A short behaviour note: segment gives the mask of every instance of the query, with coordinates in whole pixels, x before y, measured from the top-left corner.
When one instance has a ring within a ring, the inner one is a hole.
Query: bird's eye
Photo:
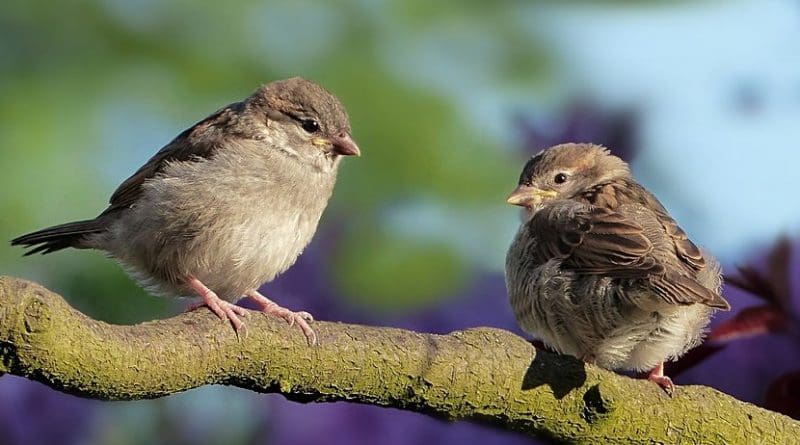
[[[557,173],[554,178],[554,182],[557,184],[561,184],[567,181],[567,175],[564,173]]]
[[[319,131],[320,129],[319,123],[315,120],[311,119],[305,119],[301,121],[301,125],[303,129],[304,130],[309,133],[315,133]]]

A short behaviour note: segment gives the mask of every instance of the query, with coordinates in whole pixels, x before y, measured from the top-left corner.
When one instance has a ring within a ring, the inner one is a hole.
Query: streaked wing
[[[624,279],[646,279],[654,294],[668,303],[682,305],[700,303],[713,307],[728,308],[727,303],[715,292],[701,285],[692,275],[657,259],[664,257],[655,255],[653,243],[646,235],[643,226],[621,212],[571,201],[563,201],[546,207],[538,212],[528,224],[537,239],[537,260],[543,262],[553,258],[561,258],[563,267],[579,273],[601,275]]]
[[[664,269],[651,254],[653,247],[649,239],[645,236],[642,226],[621,213],[604,208],[591,206],[571,201],[565,201],[547,206],[538,212],[529,223],[529,229],[535,232],[538,242],[537,254],[541,256],[539,260],[545,261],[551,258],[562,258],[564,266],[581,273],[599,274],[622,278],[644,277],[651,274],[662,273]]]
[[[688,236],[671,216],[655,196],[639,184],[635,184],[634,188],[638,191],[637,195],[643,198],[642,204],[652,210],[668,235],[672,240],[677,256],[685,263],[695,270],[701,270],[706,264],[702,253],[698,246],[691,241]],[[633,187],[632,183],[629,187]]]

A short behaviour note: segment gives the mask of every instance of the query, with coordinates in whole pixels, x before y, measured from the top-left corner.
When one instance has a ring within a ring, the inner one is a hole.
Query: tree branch
[[[35,380],[67,393],[104,400],[130,400],[155,398],[209,384],[233,385],[265,393],[279,393],[297,402],[347,401],[404,409],[452,420],[464,419],[492,424],[505,429],[578,443],[732,443],[787,444],[800,438],[800,422],[736,400],[711,388],[681,385],[672,399],[655,385],[605,371],[572,358],[538,351],[526,340],[500,329],[478,328],[439,336],[397,329],[322,322],[314,323],[320,345],[309,348],[299,330],[289,328],[283,321],[254,313],[248,318],[249,336],[238,340],[231,328],[208,311],[198,310],[172,318],[129,326],[115,326],[91,319],[70,307],[61,297],[36,284],[16,278],[0,277],[0,375],[5,372]]]

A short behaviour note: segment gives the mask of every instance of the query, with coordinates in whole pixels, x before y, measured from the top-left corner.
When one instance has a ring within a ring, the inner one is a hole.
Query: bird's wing
[[[193,137],[200,132],[205,131],[208,127],[221,125],[231,118],[232,108],[239,104],[232,104],[217,111],[184,131],[150,158],[147,162],[117,188],[109,200],[109,207],[102,213],[105,215],[131,206],[138,200],[142,193],[142,186],[145,181],[153,177],[163,170],[168,163],[173,162],[207,158],[211,157],[219,145],[206,139]]]
[[[642,204],[653,211],[656,217],[670,238],[674,246],[676,255],[687,265],[696,271],[703,269],[706,265],[705,259],[699,247],[690,240],[688,236],[678,224],[670,215],[658,199],[643,187],[637,184],[635,185],[640,191],[636,194],[642,197],[644,201]]]
[[[665,212],[655,212],[658,218],[665,230],[672,240],[677,255],[682,261],[697,271],[703,269],[706,265],[702,252],[688,237],[686,233],[678,226],[677,222]]]
[[[667,303],[680,305],[700,303],[715,307],[726,308],[727,304],[717,293],[703,286],[689,275],[671,267],[654,254],[654,247],[643,226],[621,212],[570,201],[550,205],[537,212],[528,225],[537,240],[537,260],[544,261],[554,258],[563,259],[562,267],[579,273],[606,276],[623,279],[646,279],[653,292]]]
[[[549,205],[538,211],[529,223],[529,228],[537,240],[537,260],[543,262],[553,258],[563,259],[563,266],[580,273],[599,274],[622,278],[640,278],[652,274],[663,273],[664,269],[651,254],[654,247],[645,234],[641,225],[619,212],[601,207],[591,206],[572,201],[564,201]]]

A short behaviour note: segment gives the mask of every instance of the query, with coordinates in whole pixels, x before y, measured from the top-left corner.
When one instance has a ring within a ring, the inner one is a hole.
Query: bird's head
[[[592,144],[580,144],[568,143],[547,148],[536,155],[527,162],[520,176],[517,188],[506,198],[509,204],[525,207],[530,212],[534,212],[551,201],[567,199],[571,199],[596,186],[617,179],[630,178],[630,171],[627,164],[621,159],[613,155],[604,147]]]
[[[360,156],[360,149],[352,137],[349,118],[344,107],[336,97],[319,85],[299,77],[295,77],[270,83],[260,88],[245,101],[250,109],[262,115],[265,128],[264,134],[271,144],[297,159],[317,164],[324,162],[334,163],[342,156]]]

